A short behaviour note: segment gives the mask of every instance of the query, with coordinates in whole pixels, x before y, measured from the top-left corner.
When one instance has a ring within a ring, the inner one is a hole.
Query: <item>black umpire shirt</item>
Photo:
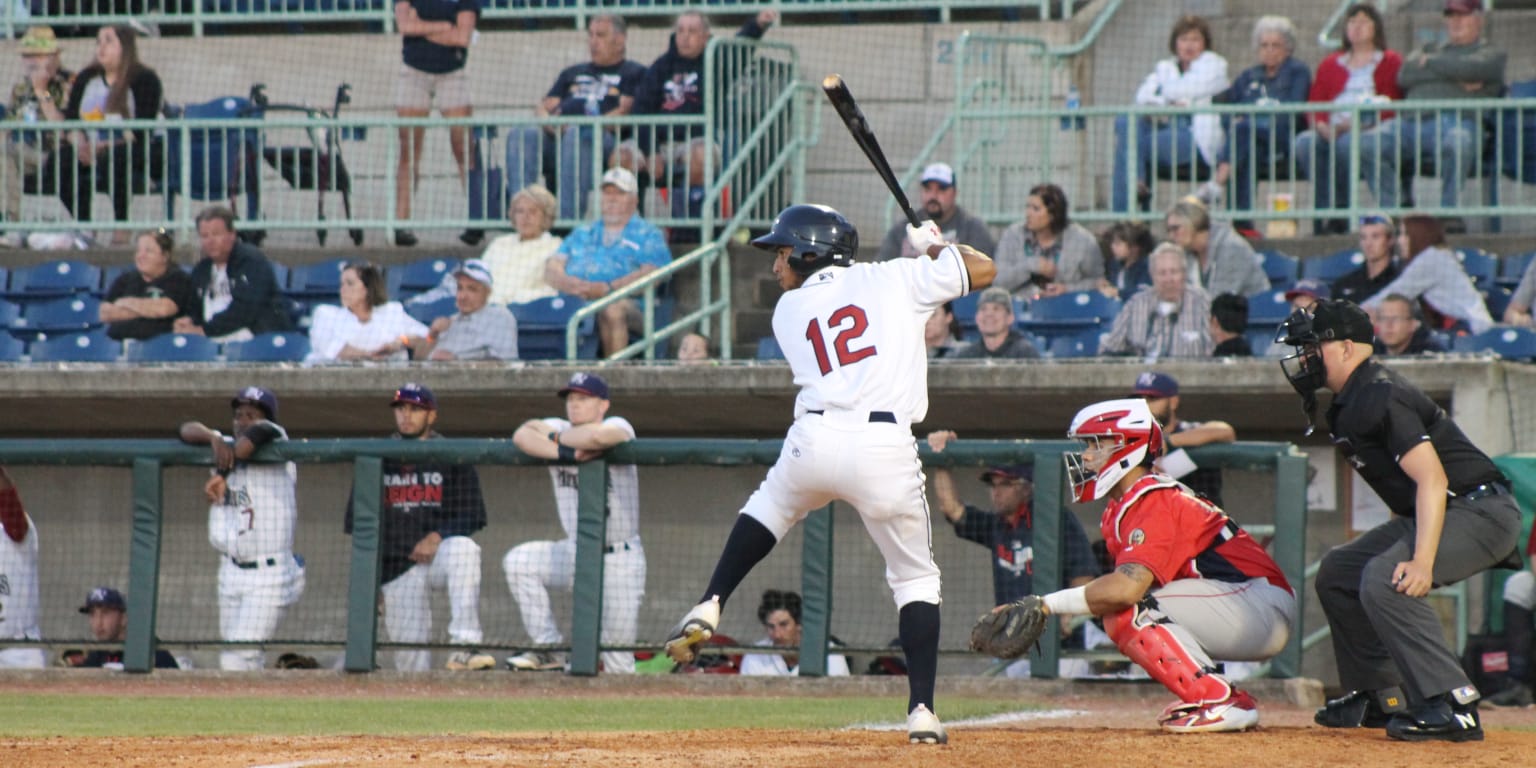
[[[1438,454],[1448,480],[1448,489],[1460,496],[1487,482],[1508,482],[1486,454],[1476,447],[1440,407],[1414,386],[1373,359],[1368,359],[1353,372],[1341,391],[1336,395],[1328,413],[1332,441],[1394,514],[1413,517],[1416,507],[1416,483],[1399,467],[1399,458],[1422,442],[1429,441]]]

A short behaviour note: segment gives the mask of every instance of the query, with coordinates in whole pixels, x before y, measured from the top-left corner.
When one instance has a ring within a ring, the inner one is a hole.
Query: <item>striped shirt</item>
[[[1155,289],[1142,290],[1125,303],[1100,347],[1101,354],[1142,356],[1151,359],[1170,357],[1210,357],[1213,345],[1209,335],[1210,296],[1200,288],[1185,286],[1182,299],[1176,312],[1165,316],[1158,312],[1159,299]]]

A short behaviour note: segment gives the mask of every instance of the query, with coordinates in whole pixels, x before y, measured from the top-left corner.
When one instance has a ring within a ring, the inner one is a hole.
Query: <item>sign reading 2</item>
[[[877,348],[873,345],[851,350],[850,345],[868,330],[868,322],[865,310],[855,305],[847,305],[833,312],[828,319],[827,328],[841,328],[832,342],[838,367],[845,367],[877,354]],[[832,371],[832,364],[818,318],[812,318],[806,329],[805,338],[811,342],[821,374],[826,375]]]

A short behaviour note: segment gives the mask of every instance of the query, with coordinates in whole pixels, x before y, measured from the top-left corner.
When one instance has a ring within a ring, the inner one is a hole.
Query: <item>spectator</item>
[[[1039,357],[1039,353],[1027,337],[1014,327],[1013,298],[1005,288],[993,286],[983,291],[978,301],[976,319],[981,338],[959,349],[950,356],[954,359],[1031,359]]]
[[[473,113],[468,75],[465,71],[469,47],[474,40],[480,5],[474,0],[454,0],[447,2],[428,0],[397,0],[394,5],[395,24],[402,37],[402,62],[396,82],[395,107],[400,118],[424,118],[430,116],[434,100],[444,119],[467,117]],[[395,230],[394,241],[397,246],[414,246],[419,239],[402,225],[411,219],[412,196],[419,177],[420,158],[426,127],[418,125],[398,128],[400,150],[396,172],[396,198],[395,217],[402,227]],[[461,187],[467,184],[468,126],[456,125],[449,128],[450,146],[458,168]],[[471,230],[460,237],[470,244],[478,242],[478,235]]]
[[[39,546],[35,525],[25,509],[15,485],[4,468],[0,466],[0,535],[0,574],[5,577],[6,590],[0,590],[0,615],[5,619],[0,624],[0,639],[18,641],[41,641],[38,558]],[[44,649],[24,647],[0,647],[0,668],[43,668],[48,664]]]
[[[445,590],[449,605],[448,635],[450,644],[473,647],[483,640],[479,616],[481,549],[471,536],[486,527],[487,517],[480,481],[474,466],[449,462],[384,459],[379,504],[379,579],[385,628],[391,642],[425,644],[432,637],[433,619],[430,597],[433,588]],[[434,428],[439,410],[434,393],[424,385],[409,381],[395,390],[391,404],[397,440],[427,440],[441,438]],[[495,668],[495,658],[468,648],[449,655],[448,670],[478,670]],[[427,671],[430,667],[430,651],[422,649],[395,650],[395,669],[402,671]],[[343,530],[352,535],[355,498],[348,498]]]
[[[1400,294],[1392,293],[1382,299],[1375,313],[1374,322],[1376,338],[1372,344],[1377,355],[1401,356],[1445,352],[1443,348],[1424,326],[1420,318],[1418,308],[1413,300]]]
[[[28,29],[18,42],[22,63],[22,75],[11,92],[7,115],[8,120],[21,123],[50,122],[65,119],[61,106],[67,103],[73,74],[61,67],[58,42],[53,29],[47,26],[35,26]],[[3,199],[0,206],[5,221],[15,224],[21,220],[21,204],[24,177],[44,172],[57,144],[57,134],[53,132],[5,131],[3,135],[3,151],[0,155]],[[11,230],[0,237],[0,247],[16,248],[24,246],[23,233]]]
[[[488,303],[493,291],[494,280],[488,266],[479,259],[469,259],[452,273],[457,283],[456,302],[457,314],[435,319],[425,339],[413,346],[414,356],[436,361],[459,360],[514,360],[518,358],[518,343],[516,319],[504,304]]]
[[[962,329],[953,311],[953,302],[946,302],[929,315],[925,323],[924,339],[929,360],[953,358],[964,345],[962,341]]]
[[[1482,40],[1484,17],[1482,0],[1445,0],[1443,14],[1446,32],[1446,41],[1430,43],[1406,57],[1397,78],[1407,100],[1494,99],[1504,96],[1506,53]],[[1377,158],[1381,175],[1381,206],[1388,208],[1398,207],[1398,159],[1421,172],[1427,158],[1441,178],[1441,208],[1456,208],[1461,180],[1475,172],[1483,142],[1479,125],[1483,113],[1471,108],[1463,110],[1404,112],[1393,122],[1392,135],[1379,144]],[[1465,223],[1458,217],[1446,219],[1445,228],[1452,233],[1465,232]],[[1363,165],[1362,170],[1369,176],[1376,169]]]
[[[638,187],[634,175],[626,168],[611,168],[602,177],[602,213],[598,220],[575,230],[545,262],[546,281],[558,291],[591,300],[603,297],[640,279],[651,272],[670,263],[672,256],[660,231],[638,214]],[[640,310],[634,299],[625,299],[604,307],[598,318],[599,334],[604,355],[610,355],[626,346],[631,326],[639,328]]]
[[[1147,227],[1137,222],[1126,221],[1112,225],[1104,236],[1113,259],[1106,260],[1107,278],[1099,283],[1099,289],[1107,295],[1124,299],[1151,285],[1151,278],[1146,258],[1156,245]]]
[[[555,220],[557,203],[552,193],[540,185],[535,184],[524,188],[514,194],[509,205],[508,215],[515,231],[492,240],[480,257],[496,282],[488,301],[494,304],[522,303],[555,296],[557,292],[545,279],[545,261],[563,242],[549,231]],[[418,294],[405,301],[408,306],[416,306],[456,297],[459,283],[451,270],[436,287]]]
[[[1481,295],[1453,252],[1446,247],[1445,231],[1440,220],[1424,215],[1410,215],[1403,218],[1397,248],[1404,261],[1401,272],[1393,281],[1359,305],[1369,313],[1376,312],[1385,296],[1394,293],[1418,300],[1424,305],[1431,329],[1448,329],[1457,323],[1463,324],[1474,333],[1480,333],[1494,324]]]
[[[677,359],[681,365],[702,365],[711,362],[709,338],[697,332],[684,335],[678,345]]]
[[[1533,703],[1531,680],[1531,655],[1533,651],[1533,613],[1536,609],[1536,573],[1533,568],[1531,556],[1536,553],[1536,530],[1534,528],[1525,548],[1526,568],[1511,575],[1504,583],[1502,600],[1505,648],[1507,653],[1507,668],[1501,689],[1484,699],[1491,707],[1530,707]]]
[[[1230,443],[1236,440],[1235,429],[1225,421],[1192,422],[1179,419],[1178,412],[1181,403],[1179,384],[1175,378],[1165,373],[1149,371],[1137,376],[1132,395],[1144,399],[1150,412],[1162,428],[1165,449],[1154,465],[1156,470],[1177,479],[1218,506],[1222,506],[1222,474],[1219,466],[1199,468],[1183,449],[1215,443]]]
[[[133,339],[142,340],[172,332],[176,320],[191,313],[197,301],[191,279],[183,269],[172,261],[173,239],[163,230],[142,233],[138,236],[134,256],[134,268],[119,275],[108,289],[99,308],[99,318],[107,327],[107,336],[118,340]]]
[[[1532,304],[1536,304],[1536,259],[1533,259],[1523,272],[1521,279],[1511,298],[1503,317],[1503,322],[1511,326],[1533,327],[1533,313],[1536,309]]]
[[[115,222],[127,222],[134,181],[142,183],[150,171],[150,134],[146,130],[97,129],[90,131],[72,130],[58,149],[58,193],[61,200],[79,222],[91,221],[94,193],[104,190],[112,200]],[[157,119],[162,105],[162,83],[154,70],[140,63],[137,51],[137,33],[129,25],[105,26],[98,31],[95,58],[74,78],[62,118],[92,122],[119,120]],[[128,230],[119,230],[112,235],[112,245],[127,244]]]
[[[925,167],[920,178],[922,211],[925,216],[937,224],[947,242],[967,243],[990,256],[995,254],[996,242],[985,222],[964,210],[957,202],[957,178],[952,166],[942,162],[934,162]],[[918,256],[908,242],[904,220],[891,227],[881,245],[876,260],[884,261],[899,257],[913,257]]]
[[[994,284],[1026,298],[1060,295],[1067,292],[1091,290],[1103,279],[1105,272],[1103,255],[1096,238],[1081,225],[1070,222],[1066,195],[1057,185],[1050,183],[1033,186],[1026,199],[1024,220],[1008,227],[1000,238],[994,258],[999,272]]]
[[[1330,291],[1334,297],[1350,301],[1357,304],[1378,293],[1398,276],[1399,268],[1393,253],[1397,232],[1390,216],[1373,213],[1362,218],[1359,230],[1360,253],[1363,258],[1363,265],[1334,281]]]
[[[191,278],[196,300],[186,315],[176,319],[172,329],[178,333],[204,334],[219,342],[248,340],[255,334],[289,330],[290,323],[272,266],[256,246],[238,240],[234,228],[234,213],[227,208],[215,205],[201,211],[195,219],[203,258],[193,268]]]
[[[305,359],[306,363],[371,360],[404,362],[411,346],[420,344],[416,339],[427,336],[430,330],[407,313],[399,301],[390,301],[382,273],[377,266],[364,262],[352,262],[342,269],[339,292],[340,305],[321,304],[315,307],[309,332],[311,351]]]
[[[1283,294],[1287,302],[1291,304],[1293,310],[1311,311],[1312,306],[1319,301],[1329,299],[1331,294],[1329,288],[1319,280],[1312,278],[1305,278],[1298,281]]]
[[[1179,115],[1169,118],[1136,117],[1136,166],[1134,180],[1128,165],[1131,126],[1125,115],[1116,118],[1114,157],[1111,185],[1111,209],[1118,212],[1129,211],[1130,193],[1134,189],[1138,208],[1148,210],[1151,198],[1150,181],[1155,164],[1158,171],[1194,177],[1198,168],[1214,166],[1223,140],[1221,122],[1216,114],[1203,113]],[[1159,61],[1137,91],[1134,99],[1137,105],[1190,107],[1210,104],[1213,98],[1229,86],[1227,60],[1212,51],[1210,26],[1202,17],[1187,15],[1177,20],[1170,34],[1168,47],[1175,57]]]
[[[764,592],[756,614],[769,635],[753,645],[783,648],[800,648],[802,641],[802,598],[797,592],[768,589]],[[740,666],[740,674],[763,676],[797,676],[799,672],[798,655],[753,653],[743,655]],[[826,659],[826,677],[848,676],[850,672],[846,655],[828,653]],[[831,645],[839,644],[834,638],[828,637]]]
[[[1312,82],[1310,68],[1295,58],[1296,34],[1292,21],[1282,16],[1263,16],[1254,24],[1253,41],[1258,63],[1242,72],[1229,88],[1214,97],[1216,103],[1265,105],[1305,102]],[[1297,117],[1289,113],[1256,113],[1230,116],[1230,136],[1221,144],[1212,181],[1218,188],[1225,187],[1230,179],[1235,186],[1229,199],[1234,201],[1234,209],[1240,213],[1252,211],[1255,188],[1255,168],[1278,168],[1291,162],[1289,153]],[[1254,230],[1253,220],[1244,218],[1233,221],[1236,229]]]
[[[1203,289],[1188,284],[1183,248],[1166,242],[1156,247],[1149,258],[1153,284],[1151,289],[1139,292],[1125,303],[1100,347],[1101,354],[1110,355],[1136,355],[1152,360],[1170,357],[1209,357],[1213,348],[1209,334],[1210,298]]]
[[[1358,137],[1364,178],[1381,202],[1381,181],[1376,172],[1375,158],[1382,154],[1384,133],[1391,130],[1392,111],[1361,111],[1361,125],[1354,125],[1354,113],[1346,108],[1359,104],[1400,100],[1404,97],[1397,78],[1403,62],[1400,54],[1387,48],[1383,16],[1372,3],[1359,2],[1346,9],[1346,25],[1340,52],[1326,56],[1319,64],[1308,101],[1340,107],[1335,112],[1320,111],[1309,114],[1310,128],[1296,137],[1293,154],[1302,177],[1314,180],[1314,206],[1320,210],[1352,208],[1356,180],[1349,163],[1352,142]],[[1347,233],[1349,225],[1343,218],[1313,219],[1314,235]]]
[[[1212,299],[1211,308],[1210,333],[1214,345],[1212,357],[1250,357],[1254,354],[1246,335],[1246,331],[1249,314],[1249,304],[1246,297],[1225,292]]]
[[[616,14],[599,14],[588,21],[587,38],[590,60],[563,69],[534,111],[539,118],[570,116],[593,116],[620,117],[632,113],[637,91],[646,74],[645,66],[627,57],[627,22]],[[590,124],[563,126],[552,124],[541,126],[520,126],[507,132],[506,167],[517,185],[533,186],[542,172],[559,196],[559,218],[585,218],[595,176],[594,167],[598,157],[607,158],[617,145],[617,127],[602,127],[601,155],[594,155],[598,127]]]
[[[79,609],[79,613],[87,615],[94,640],[99,643],[123,643],[126,639],[127,621],[125,597],[118,590],[108,587],[96,587],[88,595],[86,602]],[[123,650],[119,648],[93,650],[88,652],[66,651],[63,658],[66,665],[73,667],[123,669]],[[180,669],[179,663],[166,649],[156,649],[154,667],[158,669]]]
[[[1168,238],[1187,252],[1189,278],[1192,285],[1204,288],[1208,295],[1236,293],[1244,296],[1269,289],[1270,285],[1259,258],[1249,243],[1228,224],[1212,221],[1205,206],[1197,202],[1185,200],[1171,207],[1166,219]]]

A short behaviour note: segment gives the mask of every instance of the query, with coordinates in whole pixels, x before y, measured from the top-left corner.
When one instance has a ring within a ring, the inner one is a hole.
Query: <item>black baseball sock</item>
[[[769,554],[777,542],[773,534],[760,522],[749,515],[741,514],[737,518],[701,602],[718,595],[722,606],[756,564]]]
[[[937,712],[933,707],[940,625],[940,609],[937,604],[919,601],[906,604],[900,609],[899,622],[899,637],[907,662],[909,681],[909,713],[919,704],[923,704],[932,712]]]
[[[1506,640],[1508,657],[1508,675],[1516,681],[1529,684],[1530,680],[1530,656],[1532,649],[1533,623],[1533,611],[1506,600],[1503,604],[1504,614],[1504,635]]]

